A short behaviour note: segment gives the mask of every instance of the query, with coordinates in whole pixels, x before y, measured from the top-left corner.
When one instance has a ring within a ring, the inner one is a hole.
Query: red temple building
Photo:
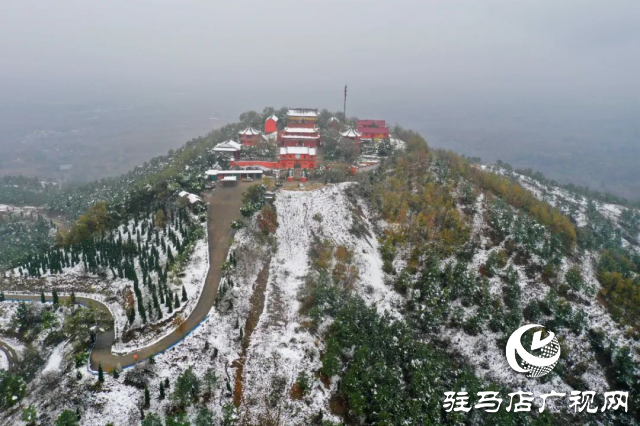
[[[278,128],[278,117],[274,115],[272,115],[266,119],[264,127],[264,132],[267,133],[272,133],[277,132]]]
[[[255,146],[260,142],[262,137],[261,132],[250,126],[249,126],[238,133],[240,137],[240,141],[243,146]]]
[[[299,108],[288,110],[288,116],[287,127],[280,133],[279,138],[281,145],[286,147],[291,146],[297,146],[302,147],[315,148],[320,145],[320,135],[317,123],[319,114],[317,109]]]
[[[313,169],[317,167],[316,152],[316,148],[305,147],[301,146],[286,146],[280,148],[279,161],[279,169],[293,169],[297,168],[308,169]]]
[[[390,133],[389,129],[386,125],[385,120],[357,120],[357,132],[361,134],[360,138],[372,141],[380,140],[389,139]]]

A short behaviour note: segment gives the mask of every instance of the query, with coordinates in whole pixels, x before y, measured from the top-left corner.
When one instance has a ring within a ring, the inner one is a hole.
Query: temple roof
[[[213,149],[213,151],[220,152],[234,152],[239,151],[242,149],[242,145],[239,143],[232,140],[228,140],[228,141],[223,142],[216,145]]]
[[[303,135],[299,135],[283,134],[282,137],[284,139],[292,139],[296,140],[301,139],[316,140],[320,139],[320,135],[313,136]]]
[[[350,127],[345,131],[340,134],[344,137],[354,138],[362,136],[361,135],[361,133],[354,129]]]
[[[245,174],[249,173],[254,174],[260,174],[264,173],[264,171],[259,169],[255,169],[227,170],[217,170],[213,169],[211,170],[207,170],[204,174],[208,176],[213,175],[230,175]]]
[[[382,128],[386,127],[386,125],[385,120],[376,120],[366,119],[364,120],[358,120],[357,122],[357,126],[360,127],[377,127]]]
[[[320,130],[316,127],[311,128],[299,127],[285,127],[284,131],[286,132],[293,133],[316,133]]]
[[[287,115],[291,117],[291,116],[306,117],[318,117],[318,111],[317,109],[305,108],[295,108],[293,109],[289,109]]]
[[[278,117],[274,114],[275,115],[272,115],[265,120],[266,121],[270,119],[277,122],[278,121]]]
[[[240,135],[249,136],[259,135],[261,132],[250,126],[246,128],[239,132]]]

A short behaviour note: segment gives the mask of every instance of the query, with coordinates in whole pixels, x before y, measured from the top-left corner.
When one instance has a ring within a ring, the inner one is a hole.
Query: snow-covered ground
[[[43,373],[59,371],[64,354],[65,348],[69,342],[65,341],[56,346],[53,350],[43,370],[42,371]]]
[[[508,365],[504,356],[504,347],[496,343],[500,335],[487,330],[477,336],[471,336],[460,329],[447,328],[441,331],[448,336],[453,348],[467,359],[480,377],[492,380],[513,388],[525,388],[536,393],[545,393],[552,389],[562,392],[573,389],[556,376],[550,383],[543,384],[538,380],[528,379],[521,375],[514,374]],[[597,255],[589,250],[569,258],[563,258],[557,274],[561,279],[570,267],[577,266],[580,270],[586,287],[592,289],[593,295],[579,294],[581,303],[573,306],[586,314],[588,328],[602,329],[607,337],[619,347],[626,346],[635,347],[636,343],[624,333],[624,329],[612,319],[608,311],[594,296],[601,288],[596,276]],[[600,392],[610,389],[604,372],[595,358],[586,330],[576,334],[565,329],[562,334],[566,347],[570,348],[569,353],[563,354],[563,358],[572,363],[583,363],[586,367],[580,378],[590,389]],[[587,204],[583,197],[557,187],[549,187],[529,177],[516,174],[520,184],[537,198],[553,205],[572,217],[578,227],[587,225],[587,217],[585,213]],[[487,226],[484,219],[487,206],[482,193],[475,204],[475,213],[472,220],[472,238],[480,242],[480,246],[469,265],[474,272],[487,261],[490,253],[504,248],[504,241],[497,246],[492,247],[486,236]],[[528,279],[523,265],[515,265],[511,259],[505,268],[512,267],[518,272],[521,289],[521,306],[523,307],[531,300],[543,300],[550,288],[540,283],[538,279]],[[616,224],[624,208],[613,204],[596,203],[596,207],[601,214]],[[491,295],[502,295],[504,283],[497,277],[488,278]],[[485,170],[506,174],[506,170],[483,166]],[[531,262],[543,264],[534,254]],[[637,353],[631,355],[638,361]],[[472,313],[473,309],[466,309],[467,313]]]
[[[401,303],[401,298],[391,289],[384,284],[381,260],[378,253],[378,240],[372,232],[366,213],[359,219],[370,234],[358,238],[350,233],[357,207],[366,208],[366,206],[354,204],[344,194],[350,183],[336,185],[327,186],[311,191],[279,191],[275,202],[279,225],[276,233],[278,247],[271,260],[265,307],[258,325],[252,336],[245,366],[245,402],[249,411],[255,413],[264,412],[264,395],[270,394],[274,387],[274,378],[280,378],[286,383],[287,395],[299,373],[304,372],[311,378],[311,389],[304,401],[288,405],[282,414],[286,417],[285,424],[300,424],[311,414],[323,411],[326,418],[332,418],[327,412],[328,399],[335,385],[328,389],[318,380],[314,381],[314,373],[321,368],[320,355],[324,347],[319,335],[311,333],[303,324],[306,319],[299,314],[300,304],[298,297],[309,270],[309,252],[314,237],[331,241],[334,247],[343,246],[353,251],[359,275],[353,290],[378,310],[396,313],[395,306]]]
[[[239,264],[231,275],[234,285],[227,293],[218,307],[212,308],[206,320],[175,346],[154,357],[153,376],[150,386],[152,396],[150,411],[162,413],[169,400],[159,401],[157,397],[159,384],[167,377],[173,384],[178,375],[191,366],[201,380],[207,370],[211,369],[218,379],[218,386],[207,406],[217,418],[221,418],[223,404],[231,402],[231,395],[227,391],[226,382],[233,389],[235,369],[232,365],[241,352],[239,333],[236,323],[244,324],[250,309],[250,300],[256,278],[268,254],[263,246],[250,236],[256,227],[254,222],[249,227],[238,231],[229,252],[235,252]],[[140,416],[139,409],[143,391],[124,385],[122,376],[117,380],[108,375],[102,390],[96,393],[92,404],[96,405],[87,411],[82,418],[88,425],[100,425],[110,422],[117,426],[138,423]],[[193,417],[196,413],[193,407],[186,412]],[[126,369],[125,374],[133,369]]]
[[[132,291],[132,282],[125,278],[113,278],[112,272],[106,271],[106,278],[89,274],[81,262],[72,267],[64,268],[62,273],[52,274],[48,271],[39,280],[29,280],[15,281],[14,289],[18,287],[25,289],[24,294],[39,294],[41,290],[45,292],[48,299],[50,299],[50,291],[56,289],[60,295],[68,295],[73,289],[76,295],[98,300],[108,307],[114,319],[116,334],[116,340],[113,348],[115,353],[127,353],[161,339],[173,330],[172,321],[166,321],[169,312],[164,312],[163,318],[153,321],[150,316],[149,323],[162,322],[163,326],[153,327],[153,332],[140,333],[135,331],[143,326],[141,317],[137,314],[133,324],[129,323],[125,307],[125,294]],[[188,316],[195,306],[203,288],[209,264],[208,257],[208,243],[206,237],[197,241],[193,251],[180,275],[169,280],[168,285],[171,292],[180,295],[183,285],[189,298],[171,315],[180,314],[184,317]],[[141,246],[156,246],[153,235],[149,240],[147,232],[142,232],[144,218],[136,224],[134,220],[118,228],[116,232],[125,240],[131,234],[136,241],[136,234],[140,234]],[[167,250],[162,250],[157,246],[160,266],[166,265],[169,249],[177,256],[177,250],[165,233],[160,230],[159,236],[166,239]],[[148,302],[152,299],[149,286],[139,284],[144,300]],[[134,265],[138,278],[142,279],[142,268],[137,258]],[[19,269],[4,273],[6,277],[14,276],[13,280],[18,280]],[[131,338],[125,342],[122,338],[124,333],[130,329],[135,330]],[[183,236],[174,228],[178,241],[183,242]],[[154,222],[153,217],[146,219],[148,227]],[[161,303],[161,310],[166,311],[166,307]],[[206,230],[206,224],[201,224],[202,228]]]
[[[82,423],[89,425],[126,425],[139,423],[143,391],[124,384],[124,376],[140,368],[148,368],[151,407],[146,412],[164,413],[170,403],[168,399],[161,401],[157,398],[159,383],[166,378],[173,384],[179,375],[191,366],[201,379],[209,369],[218,377],[218,384],[206,406],[220,419],[223,405],[231,403],[237,367],[243,350],[240,333],[251,313],[252,299],[260,272],[266,266],[269,272],[260,320],[251,336],[244,361],[242,415],[255,422],[269,404],[265,397],[277,392],[282,424],[304,424],[313,413],[324,412],[324,420],[340,420],[328,412],[330,395],[335,391],[336,381],[327,386],[315,377],[321,366],[321,355],[325,348],[322,333],[328,324],[323,324],[318,332],[312,331],[300,310],[299,295],[311,270],[310,250],[315,240],[330,241],[333,247],[342,246],[353,253],[353,264],[357,267],[358,277],[353,284],[353,291],[381,313],[387,312],[400,320],[405,300],[384,281],[392,279],[383,272],[376,229],[393,226],[380,221],[373,226],[374,215],[365,202],[348,194],[352,183],[325,186],[311,191],[278,191],[275,203],[279,223],[273,243],[266,243],[259,235],[255,218],[246,221],[248,226],[236,232],[230,252],[236,255],[237,265],[221,283],[225,290],[205,321],[175,346],[156,356],[154,366],[147,362],[127,370],[116,380],[109,374],[101,387],[95,387],[96,376],[84,374],[78,380],[76,369],[72,368],[71,347],[65,341],[50,349],[38,384],[44,386],[52,377],[59,381],[55,390],[61,390],[61,395],[84,395]],[[442,327],[441,334],[447,337],[452,351],[463,356],[479,377],[516,389],[524,389],[538,394],[551,391],[568,392],[572,388],[557,375],[547,384],[511,372],[504,356],[504,346],[498,343],[499,334],[487,331],[472,337],[460,329]],[[585,332],[577,334],[568,331],[561,336],[570,351],[562,356],[573,362],[584,362],[587,366],[580,379],[593,391],[610,390],[606,379],[592,352]],[[481,193],[476,200],[473,217],[469,220],[472,236],[480,244],[468,266],[475,271],[485,264],[490,254],[504,248],[504,242],[494,245],[488,235],[487,213],[489,208],[487,199]],[[190,300],[181,307],[188,314],[198,299],[208,268],[207,241],[201,240],[196,245],[180,283],[187,291]],[[619,345],[632,344],[600,303],[582,294],[580,307],[586,313],[591,327],[599,327]],[[580,266],[585,283],[598,291],[599,284],[595,276],[595,254],[587,252],[579,256],[563,259],[558,273],[561,277],[571,266]],[[529,300],[545,298],[548,287],[528,278],[524,266],[515,264],[511,258],[505,268],[512,265],[520,279],[523,307]],[[293,400],[289,394],[300,372],[306,372],[312,387],[301,400]],[[118,298],[101,294],[101,301],[118,305],[113,307],[118,327],[125,328],[127,320]],[[162,337],[167,330],[116,346],[118,351],[127,351]],[[535,195],[546,200],[551,196],[567,198],[571,195],[525,182]],[[1,304],[0,327],[5,329],[18,303]],[[489,279],[490,295],[500,297],[504,284],[498,276]],[[409,253],[399,250],[393,266],[400,271]],[[621,210],[603,205],[603,214],[618,221]],[[577,219],[586,207],[580,197],[575,197]],[[116,293],[126,287],[126,282],[112,281]],[[40,401],[42,396],[32,394],[24,404]],[[20,342],[7,340],[19,352],[25,348]],[[186,411],[192,420],[196,414],[196,409],[192,406]],[[361,232],[353,232],[354,223],[360,225]],[[476,308],[465,308],[469,314]]]
[[[9,368],[9,364],[7,356],[1,349],[0,352],[0,370],[8,370]]]

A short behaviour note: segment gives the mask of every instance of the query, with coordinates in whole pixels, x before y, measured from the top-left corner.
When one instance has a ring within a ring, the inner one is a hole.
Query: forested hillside
[[[62,416],[81,418],[81,424],[210,425],[509,424],[636,424],[640,390],[640,212],[621,200],[557,185],[532,172],[520,173],[503,164],[484,166],[451,152],[431,149],[419,134],[397,127],[392,132],[396,143],[377,169],[354,177],[339,173],[311,182],[307,186],[276,189],[272,181],[246,183],[238,220],[227,224],[231,247],[222,263],[219,293],[204,321],[172,347],[125,370],[104,371],[95,377],[86,373],[86,359],[93,331],[78,324],[83,320],[106,327],[91,308],[73,308],[62,303],[42,309],[11,302],[1,304],[1,333],[24,357],[18,367],[0,375],[1,419],[14,423],[27,411],[50,423]],[[120,351],[134,350],[168,332],[180,329],[179,312],[187,315],[199,293],[208,265],[204,207],[189,207],[175,196],[178,189],[203,193],[203,171],[225,160],[210,153],[210,147],[276,111],[266,109],[263,114],[247,113],[236,123],[189,143],[182,149],[151,161],[119,179],[94,183],[48,202],[51,209],[67,211],[74,223],[7,269],[1,286],[47,293],[78,288],[104,302],[114,314]],[[555,332],[563,355],[551,373],[539,379],[513,372],[505,358],[505,343],[515,329],[533,322]],[[542,413],[537,398],[530,412],[507,412],[508,394],[520,390],[536,394],[595,390],[594,406],[601,407],[606,390],[628,390],[630,410],[575,413],[566,399],[549,399]],[[445,392],[468,391],[472,404],[478,391],[497,391],[506,401],[499,412],[444,410]],[[267,189],[275,189],[275,201],[266,201]],[[65,401],[49,403],[56,395],[65,395]],[[6,397],[18,391],[16,401]]]

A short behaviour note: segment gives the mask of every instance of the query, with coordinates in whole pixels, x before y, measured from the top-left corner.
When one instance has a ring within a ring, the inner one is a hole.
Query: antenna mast
[[[343,112],[345,123],[347,119],[346,114],[346,110],[347,92],[347,86],[345,83],[344,92],[344,101]]]

